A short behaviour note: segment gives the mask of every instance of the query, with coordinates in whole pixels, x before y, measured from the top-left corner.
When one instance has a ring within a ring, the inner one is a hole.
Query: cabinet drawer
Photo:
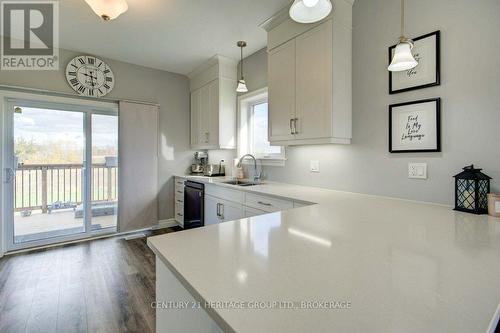
[[[244,207],[245,217],[250,217],[262,215],[269,213],[267,212],[262,210],[249,207]]]
[[[175,188],[175,194],[176,196],[179,195],[183,197],[184,195],[184,185],[177,185],[176,183]]]
[[[175,178],[175,184],[176,186],[180,186],[183,187],[184,185],[185,178],[184,180],[184,178],[176,177]]]
[[[182,227],[183,226],[184,218],[184,204],[182,203],[176,202],[175,205],[175,221],[179,223]]]
[[[206,195],[211,195],[211,196],[230,201],[238,203],[243,203],[244,199],[244,194],[242,191],[230,189],[221,186],[215,185],[206,185],[205,187],[205,191]]]
[[[184,195],[182,194],[183,195],[176,193],[175,196],[175,202],[178,203],[184,203]]]
[[[284,210],[293,208],[293,201],[289,201],[270,197],[247,193],[245,197],[245,205],[250,207],[259,209],[268,212],[272,212]]]

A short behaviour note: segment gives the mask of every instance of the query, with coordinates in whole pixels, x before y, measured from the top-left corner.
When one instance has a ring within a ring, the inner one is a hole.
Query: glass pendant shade
[[[236,92],[243,93],[248,92],[248,87],[247,89],[246,83],[244,79],[240,79],[239,81],[238,79],[238,83],[237,87]]]
[[[329,15],[332,9],[332,4],[330,0],[295,0],[290,9],[289,14],[292,19],[297,22],[302,23],[313,23],[319,21],[323,19]]]
[[[404,41],[397,44],[392,61],[388,68],[389,71],[405,71],[415,67],[419,64],[415,59],[411,51],[412,49],[412,45],[410,42]]]
[[[85,0],[95,13],[99,16],[106,21],[108,21],[116,18],[128,10],[128,5],[126,0]]]

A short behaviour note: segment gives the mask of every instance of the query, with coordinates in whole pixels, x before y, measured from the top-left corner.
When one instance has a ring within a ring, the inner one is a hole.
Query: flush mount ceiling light
[[[248,89],[245,82],[243,74],[243,48],[247,46],[246,42],[244,41],[239,41],[238,40],[237,45],[240,49],[241,54],[240,61],[241,78],[238,80],[238,84],[236,89],[236,93],[237,92],[241,93],[248,92]]]
[[[391,63],[388,68],[389,71],[405,71],[417,67],[418,63],[413,56],[412,51],[414,45],[413,41],[405,37],[404,32],[405,10],[405,0],[401,0],[401,36],[397,45],[395,49],[394,55]]]
[[[295,0],[290,9],[289,14],[292,19],[297,22],[302,23],[313,23],[319,21],[323,19],[329,15],[332,9],[332,4],[330,0]]]
[[[126,0],[85,0],[87,3],[97,15],[101,17],[104,21],[108,21],[116,18],[128,10],[128,5]]]

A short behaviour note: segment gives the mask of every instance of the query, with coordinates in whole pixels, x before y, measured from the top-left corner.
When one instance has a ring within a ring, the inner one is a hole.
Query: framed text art
[[[406,71],[394,72],[389,72],[389,93],[394,94],[417,89],[440,85],[440,31],[436,31],[413,39],[414,45],[412,52],[419,65],[414,68]],[[396,45],[389,47],[389,63],[390,63],[394,53]]]
[[[436,98],[404,103],[389,105],[389,152],[394,153],[427,152],[441,152],[440,135],[440,106],[441,102],[440,98]]]

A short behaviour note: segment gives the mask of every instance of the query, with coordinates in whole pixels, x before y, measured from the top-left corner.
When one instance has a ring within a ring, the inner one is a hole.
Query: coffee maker
[[[194,174],[203,174],[206,168],[208,160],[208,153],[201,151],[197,151],[199,152],[195,152],[194,157],[198,162],[199,163],[192,164],[191,167],[191,173]]]

